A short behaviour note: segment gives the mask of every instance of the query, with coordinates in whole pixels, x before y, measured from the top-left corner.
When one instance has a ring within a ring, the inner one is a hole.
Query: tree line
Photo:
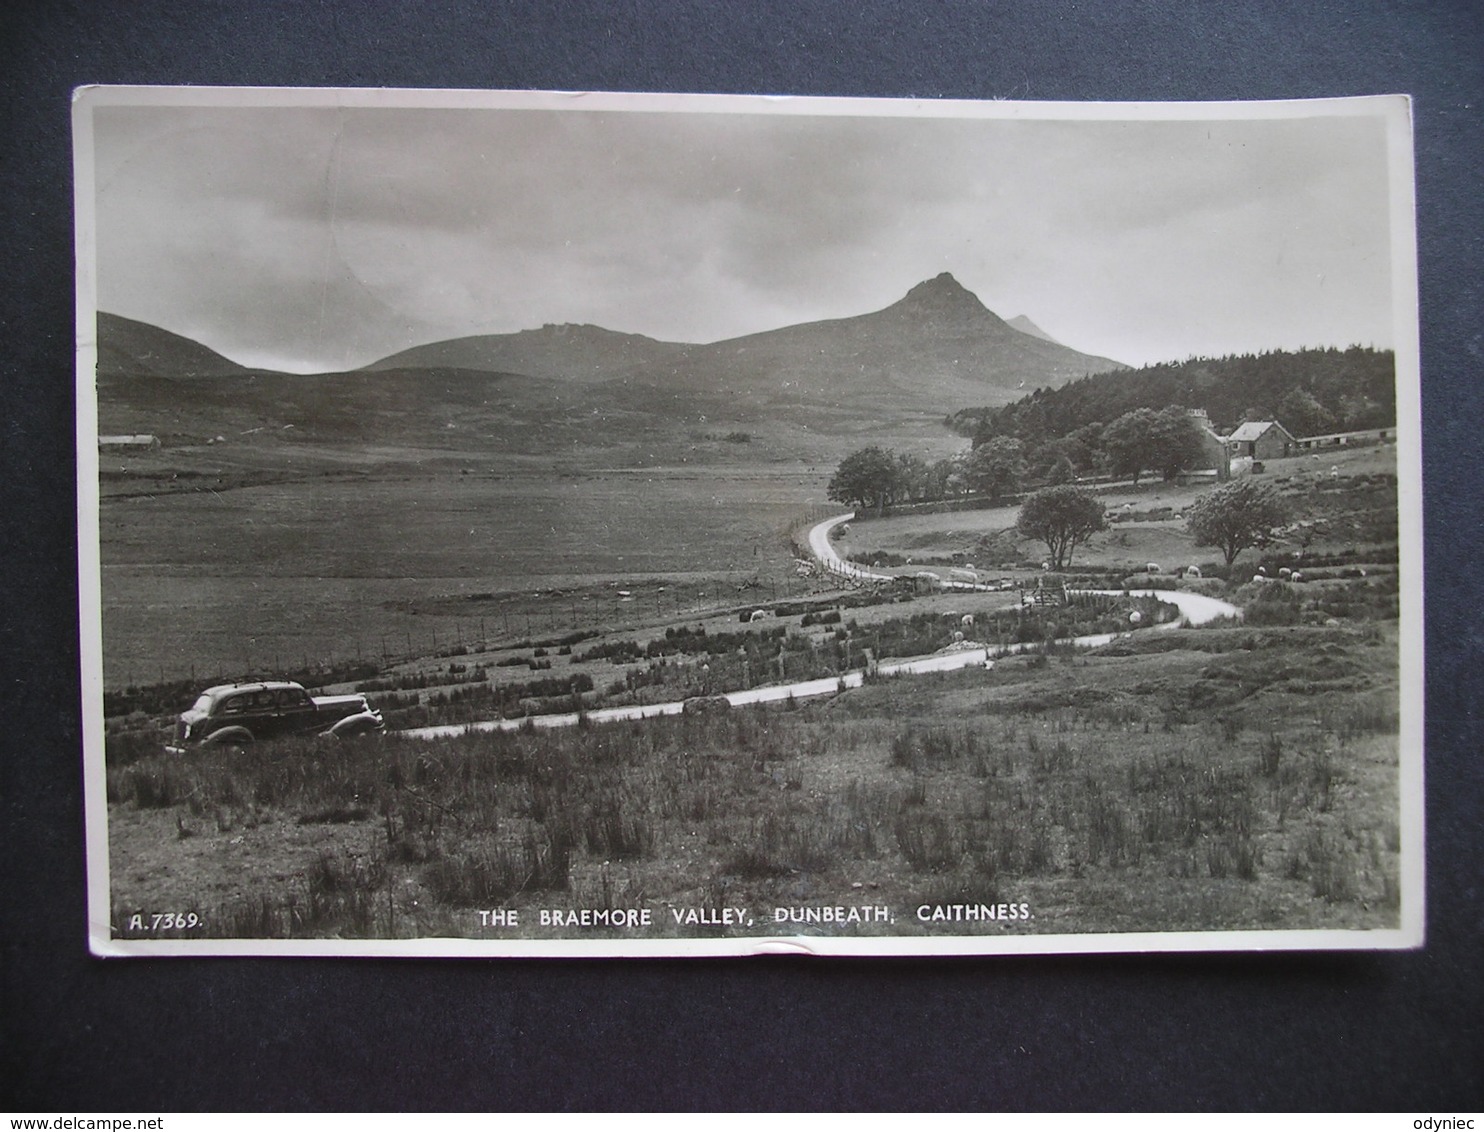
[[[949,427],[981,444],[995,437],[1010,437],[1034,448],[1050,438],[1072,435],[1098,422],[1108,422],[1134,410],[1177,404],[1203,407],[1216,427],[1226,431],[1247,419],[1278,419],[1296,436],[1383,427],[1396,421],[1394,352],[1352,345],[1349,349],[1307,349],[1189,360],[1090,376],[1054,389],[1037,389],[1018,401],[996,408],[966,408],[945,418]]]
[[[1201,427],[1181,406],[1172,405],[1158,411],[1142,408],[1127,412],[1107,425],[1094,421],[1066,435],[1049,437],[1033,443],[1013,436],[992,436],[976,441],[969,451],[930,463],[915,455],[871,445],[843,459],[827,488],[829,499],[882,514],[888,506],[904,503],[937,501],[975,494],[994,501],[1030,486],[1052,486],[1071,483],[1086,475],[1103,474],[1137,480],[1148,470],[1170,480],[1186,469],[1212,465],[1203,444]]]

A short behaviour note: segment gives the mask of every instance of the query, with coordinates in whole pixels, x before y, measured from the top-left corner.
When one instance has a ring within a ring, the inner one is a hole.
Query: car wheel
[[[254,735],[244,727],[230,727],[214,732],[203,741],[203,746],[232,748],[239,749],[251,745],[254,741]]]

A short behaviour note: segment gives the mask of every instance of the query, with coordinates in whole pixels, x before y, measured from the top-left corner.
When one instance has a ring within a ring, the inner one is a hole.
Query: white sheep
[[[965,614],[961,617],[960,622],[961,626],[965,629],[973,628],[974,622],[974,616],[971,614]]]
[[[1200,578],[1203,576],[1200,567],[1195,565],[1191,565],[1186,568],[1186,575],[1190,577]]]

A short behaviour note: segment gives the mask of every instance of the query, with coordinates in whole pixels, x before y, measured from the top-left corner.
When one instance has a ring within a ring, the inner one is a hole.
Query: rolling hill
[[[673,437],[691,429],[713,430],[725,422],[769,432],[848,438],[901,428],[929,429],[957,404],[1003,405],[1022,388],[1059,386],[1090,373],[1124,368],[1109,359],[1086,355],[1009,325],[946,273],[912,288],[902,299],[879,311],[846,318],[806,323],[709,344],[665,342],[588,325],[550,325],[513,334],[474,336],[424,344],[344,374],[299,375],[249,369],[169,330],[99,312],[97,381],[103,430],[205,438],[292,427],[325,439],[373,438],[426,444],[438,431],[468,428],[539,450],[541,434],[569,436],[585,419],[607,444],[648,431]]]
[[[585,383],[605,381],[671,363],[685,353],[687,346],[581,324],[552,324],[511,334],[473,336],[431,343],[402,351],[364,367],[368,371],[454,368],[525,374],[532,377]]]
[[[147,323],[100,311],[96,316],[98,359],[98,373],[108,375],[146,375],[168,377],[216,377],[245,375],[249,370],[191,339]]]
[[[941,411],[954,404],[1004,402],[1022,388],[1059,386],[1078,377],[1126,367],[1110,359],[1084,354],[1049,340],[1043,332],[1019,330],[989,310],[948,272],[913,287],[901,300],[881,310],[859,316],[805,323],[703,345],[672,343],[585,326],[552,326],[513,334],[463,338],[416,347],[371,364],[369,370],[443,365],[514,372],[574,382],[614,382],[702,394],[723,394],[759,406],[815,403],[843,409]]]
[[[98,310],[98,373],[112,375],[150,375],[154,377],[239,377],[249,370],[194,340],[153,325]]]

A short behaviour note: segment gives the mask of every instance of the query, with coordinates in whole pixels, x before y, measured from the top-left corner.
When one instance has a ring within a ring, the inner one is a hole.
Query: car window
[[[274,693],[266,690],[255,693],[253,700],[254,707],[258,709],[271,709],[274,704]]]
[[[278,692],[278,704],[281,709],[292,709],[306,706],[308,699],[307,693],[298,689],[283,689]]]
[[[222,714],[236,714],[246,710],[250,700],[250,696],[241,695],[228,698],[223,702],[220,710]]]

